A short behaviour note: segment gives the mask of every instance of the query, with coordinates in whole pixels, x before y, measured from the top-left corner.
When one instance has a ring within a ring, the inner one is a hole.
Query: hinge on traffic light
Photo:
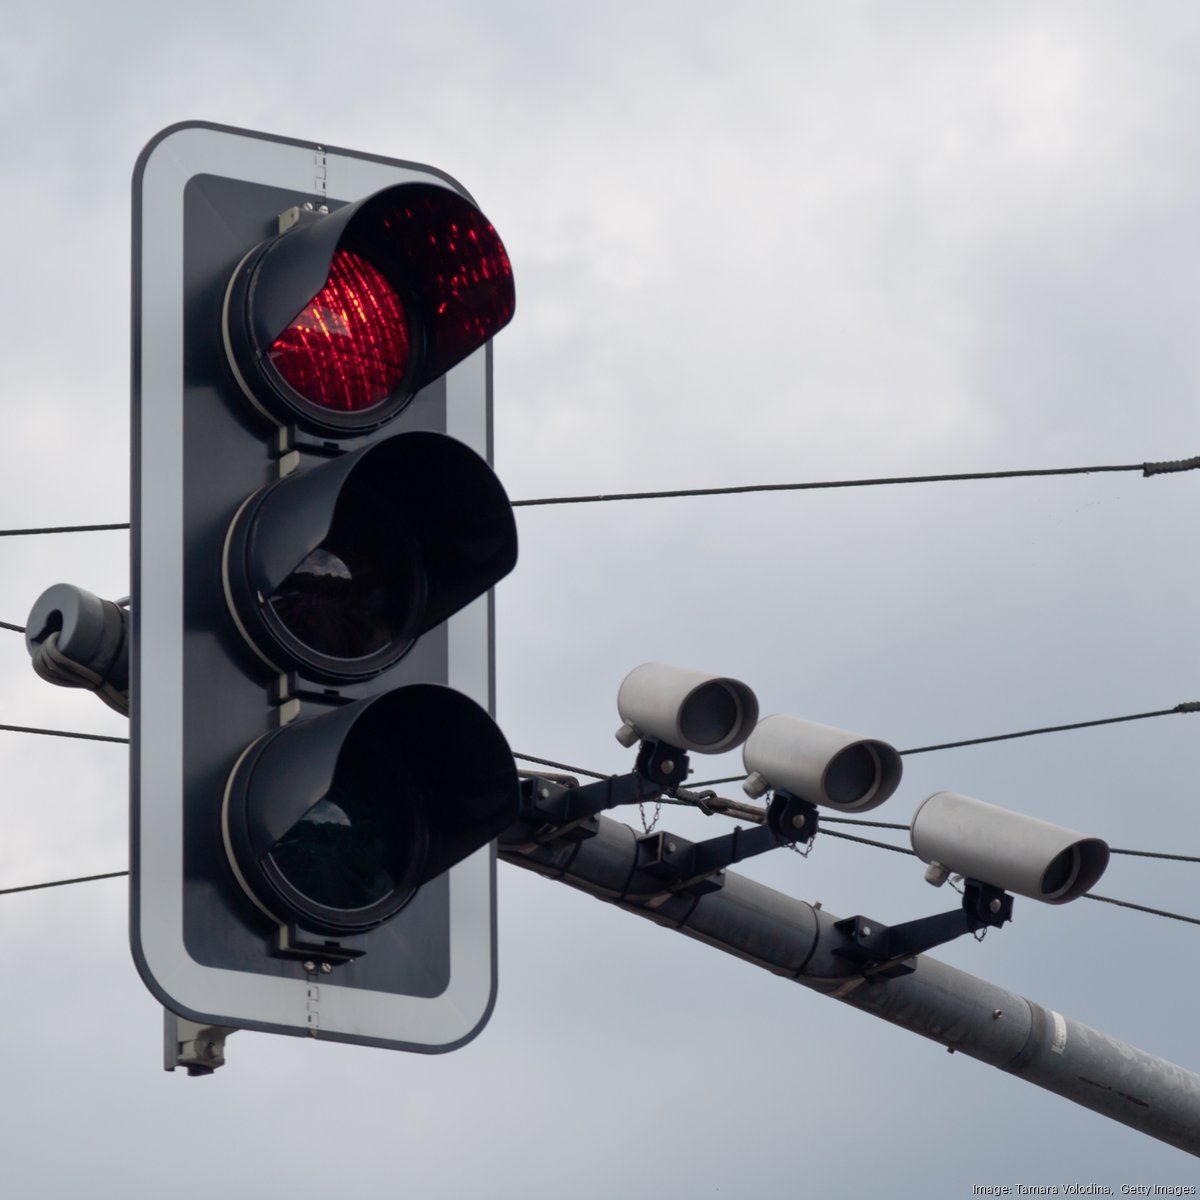
[[[333,441],[318,435],[305,432],[294,425],[288,425],[286,429],[286,443],[289,454],[301,455],[307,454],[324,459],[333,459],[365,444],[367,437],[343,437],[338,441]]]
[[[314,206],[310,201],[302,205],[293,206],[285,210],[278,215],[278,232],[282,234],[300,225],[309,224],[329,214],[329,209],[327,205]]]
[[[368,951],[365,935],[340,935],[334,938],[307,930],[294,923],[289,923],[278,927],[277,952],[283,956],[318,960],[324,969],[329,969],[329,965],[349,962],[361,957]]]

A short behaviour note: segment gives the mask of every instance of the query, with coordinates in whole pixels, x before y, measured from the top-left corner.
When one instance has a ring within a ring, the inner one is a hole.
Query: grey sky
[[[1200,13],[1189,3],[489,4],[122,5],[119,13],[74,2],[6,12],[0,44],[0,119],[7,162],[3,316],[9,431],[0,448],[0,526],[127,518],[129,181],[137,151],[162,126],[194,117],[438,165],[467,185],[504,236],[516,270],[518,317],[496,342],[496,466],[512,496],[1130,462],[1195,454],[1200,204]],[[490,1026],[464,1051],[429,1058],[239,1033],[217,1077],[194,1081],[159,1070],[159,1011],[129,961],[122,880],[0,898],[5,973],[0,1147],[12,1196],[319,1195],[359,1188],[432,1197],[969,1196],[974,1183],[1200,1184],[1196,1161],[1022,1083],[554,884],[500,866],[500,996]],[[1195,477],[1104,476],[521,510],[522,560],[497,593],[499,719],[514,749],[601,770],[622,769],[614,695],[625,669],[654,657],[740,676],[776,711],[860,729],[902,747],[1171,706],[1200,696],[1192,618]],[[1124,847],[1198,854],[1191,716],[916,757],[880,819],[905,821],[929,792],[947,787],[1085,829]],[[940,951],[946,961],[1195,1069],[1196,928],[1085,901],[1053,910],[1019,900],[1011,927]],[[126,778],[121,748],[0,734],[6,835],[0,844],[0,887],[126,866]],[[746,872],[837,913],[903,921],[945,906],[910,859],[824,838],[808,860],[777,851]],[[0,619],[20,623],[42,587],[66,579],[114,597],[128,590],[125,534],[3,540]],[[122,722],[92,699],[41,685],[15,634],[0,640],[0,722],[122,733]],[[1097,891],[1200,917],[1195,866],[1116,859]],[[665,824],[693,837],[720,828],[668,810]],[[741,760],[729,755],[701,771],[731,775]]]

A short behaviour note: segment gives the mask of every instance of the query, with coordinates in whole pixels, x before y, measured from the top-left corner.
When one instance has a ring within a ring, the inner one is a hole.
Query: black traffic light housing
[[[490,469],[491,336],[513,316],[512,274],[500,238],[460,186],[431,168],[211,125],[188,124],[163,131],[144,150],[134,174],[133,493],[131,943],[143,979],[168,1009],[192,1021],[429,1051],[450,1049],[473,1036],[489,1016],[495,989],[494,851],[480,850],[517,815],[520,794],[509,748],[491,717],[491,587],[515,565],[516,531],[506,493]]]

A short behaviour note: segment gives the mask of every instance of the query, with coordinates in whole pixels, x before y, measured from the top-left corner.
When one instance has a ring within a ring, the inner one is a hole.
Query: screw
[[[804,814],[797,814],[793,817],[791,822],[794,828],[799,829],[803,829],[806,823],[806,818]]]
[[[998,1008],[993,1011],[992,1015],[993,1019],[1000,1019],[1002,1016],[1002,1010]]]
[[[548,799],[550,796],[550,792],[548,787],[542,787],[539,791],[539,797],[543,799]]]
[[[311,960],[306,960],[303,964],[303,969],[308,973],[313,973],[316,969],[316,964]]]
[[[860,930],[860,935],[863,937],[867,937],[871,936],[872,932],[871,927],[864,924]]]
[[[989,904],[989,910],[993,913],[999,913],[1001,906],[1001,901],[997,898],[993,898]]]
[[[303,205],[304,210],[309,211],[314,211],[314,205],[310,202],[305,202]]]
[[[214,1060],[220,1057],[220,1053],[215,1043],[211,1042],[205,1042],[203,1052],[203,1057],[209,1060]]]
[[[677,844],[673,842],[668,842],[667,845],[668,852],[675,852],[677,848]]]
[[[328,974],[332,973],[333,968],[331,963],[327,962],[322,962],[320,965],[321,974]]]
[[[675,770],[676,765],[674,759],[665,759],[661,764],[661,769],[663,773],[669,775]]]

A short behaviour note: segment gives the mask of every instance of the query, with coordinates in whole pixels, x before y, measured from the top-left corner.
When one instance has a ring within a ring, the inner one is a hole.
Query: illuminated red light
[[[383,222],[384,229],[396,235],[400,244],[408,247],[407,257],[427,322],[428,359],[422,368],[426,373],[442,372],[482,345],[511,320],[515,304],[511,263],[496,230],[478,210],[452,193],[431,188],[408,205],[395,209]]]
[[[381,403],[394,393],[405,376],[410,354],[410,327],[400,298],[378,269],[358,255],[341,249],[334,255],[326,284],[273,343],[267,355],[281,377],[307,401],[330,410],[358,412]]]

